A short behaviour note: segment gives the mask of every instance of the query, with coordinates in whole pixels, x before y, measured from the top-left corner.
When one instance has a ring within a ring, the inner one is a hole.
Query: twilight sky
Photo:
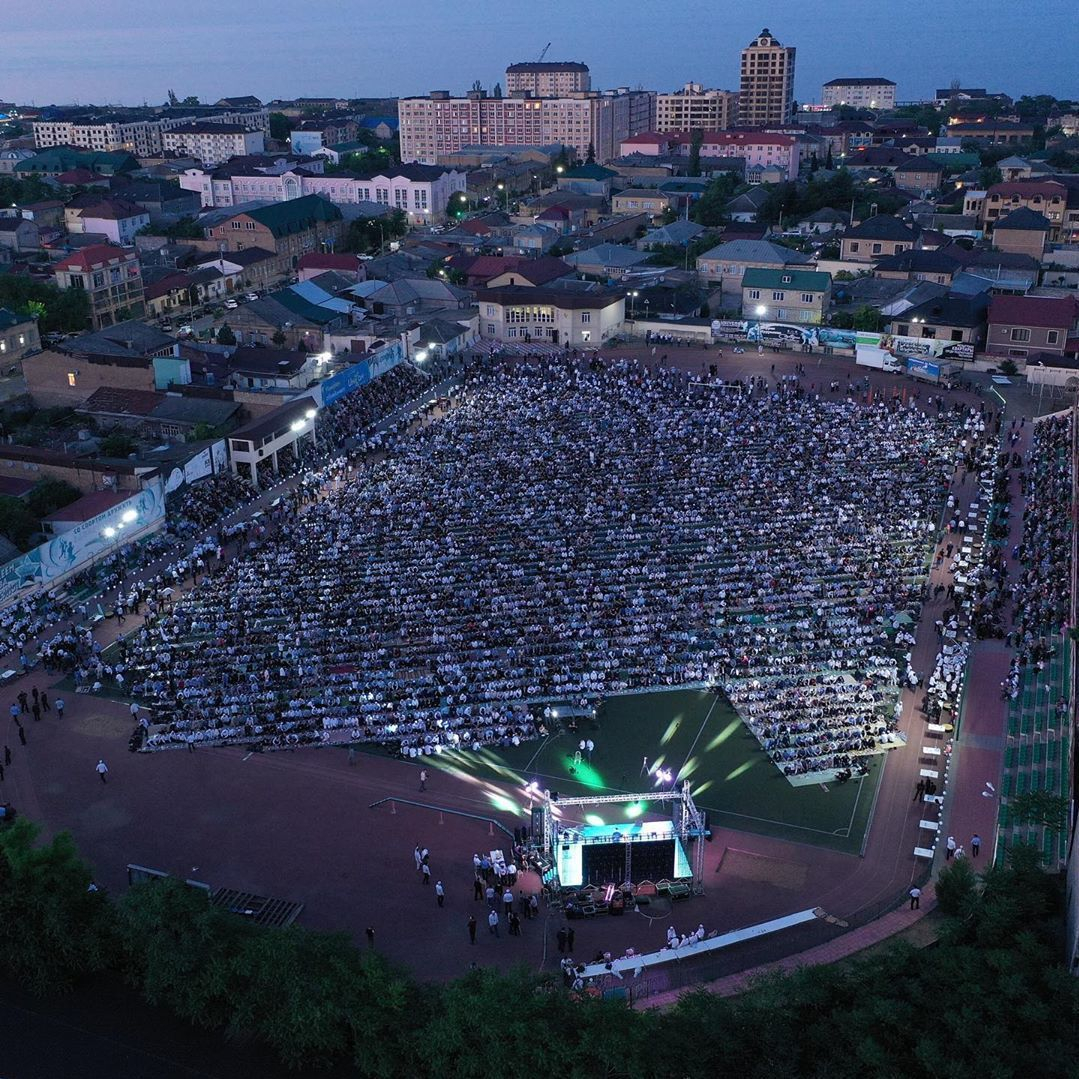
[[[2,0],[5,60],[0,69],[0,99],[36,103],[162,103],[168,89],[210,102],[222,96],[252,93],[260,97],[412,95],[436,88],[464,91],[477,79],[490,88],[510,62],[535,59],[549,40],[548,60],[582,60],[591,67],[593,87],[637,86],[672,91],[688,81],[737,90],[739,52],[766,24],[784,45],[797,45],[796,98],[819,102],[821,82],[840,76],[880,75],[897,81],[900,101],[924,97],[955,80],[1013,94],[1046,92],[1059,97],[1079,97],[1079,22],[1075,0],[935,0],[883,5],[857,0],[778,0],[762,5],[735,4],[728,0],[685,0],[673,6],[652,0],[411,0],[377,3],[366,0],[260,0],[246,6],[199,0],[168,4],[155,0]]]

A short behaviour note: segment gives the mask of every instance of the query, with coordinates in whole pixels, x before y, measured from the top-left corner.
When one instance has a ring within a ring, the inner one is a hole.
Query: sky
[[[370,0],[260,0],[247,5],[195,0],[170,5],[156,0],[2,0],[5,58],[0,70],[0,99],[26,103],[164,103],[168,89],[211,102],[222,96],[408,96],[439,89],[463,92],[477,79],[487,88],[503,80],[507,63],[537,59],[549,40],[548,60],[578,60],[589,64],[594,88],[629,86],[671,91],[690,81],[737,90],[739,53],[766,25],[782,44],[797,46],[795,95],[799,101],[820,101],[821,83],[836,77],[876,75],[898,82],[898,100],[924,99],[954,80],[1013,95],[1040,93],[1079,99],[1079,20],[1075,0],[914,0],[886,6],[861,0],[773,0],[771,4],[751,5],[722,0],[684,0],[679,4],[618,0],[415,0],[375,3]]]

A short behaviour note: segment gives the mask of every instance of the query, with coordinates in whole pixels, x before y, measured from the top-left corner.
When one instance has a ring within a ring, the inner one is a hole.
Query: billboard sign
[[[130,534],[142,534],[165,517],[165,490],[161,481],[157,480],[152,485],[87,521],[82,522],[0,567],[0,603],[5,602],[26,587],[49,587],[57,580],[79,570],[110,551],[117,541],[117,537],[105,536],[106,527],[120,527],[130,530]]]
[[[820,326],[773,322],[762,322],[758,320],[713,320],[711,324],[712,339],[731,338],[769,346],[785,345],[789,347],[826,347],[854,350],[856,342],[862,338],[853,331]]]

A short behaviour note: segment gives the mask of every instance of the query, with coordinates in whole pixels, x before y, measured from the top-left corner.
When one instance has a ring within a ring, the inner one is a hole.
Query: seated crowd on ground
[[[353,472],[338,459],[310,480],[257,551],[233,561],[168,610],[158,610],[128,649],[129,684],[154,710],[149,747],[240,741],[268,746],[331,742],[387,742],[412,755],[534,738],[545,700],[587,704],[626,690],[708,684],[723,686],[779,768],[788,774],[855,768],[859,757],[895,743],[898,677],[909,642],[896,638],[899,615],[917,614],[930,548],[949,480],[964,458],[958,442],[969,411],[882,399],[864,406],[842,396],[808,392],[798,380],[743,394],[695,391],[683,374],[625,362],[588,366],[553,360],[470,374],[461,402],[445,419],[406,437],[396,432]]]

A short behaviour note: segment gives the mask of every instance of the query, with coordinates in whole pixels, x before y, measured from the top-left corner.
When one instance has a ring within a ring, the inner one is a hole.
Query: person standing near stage
[[[477,923],[474,916],[470,915],[467,922],[467,928],[471,944],[475,946],[476,940]]]
[[[438,907],[441,908],[444,906],[444,898],[445,894],[442,882],[440,880],[435,883],[435,894]]]

